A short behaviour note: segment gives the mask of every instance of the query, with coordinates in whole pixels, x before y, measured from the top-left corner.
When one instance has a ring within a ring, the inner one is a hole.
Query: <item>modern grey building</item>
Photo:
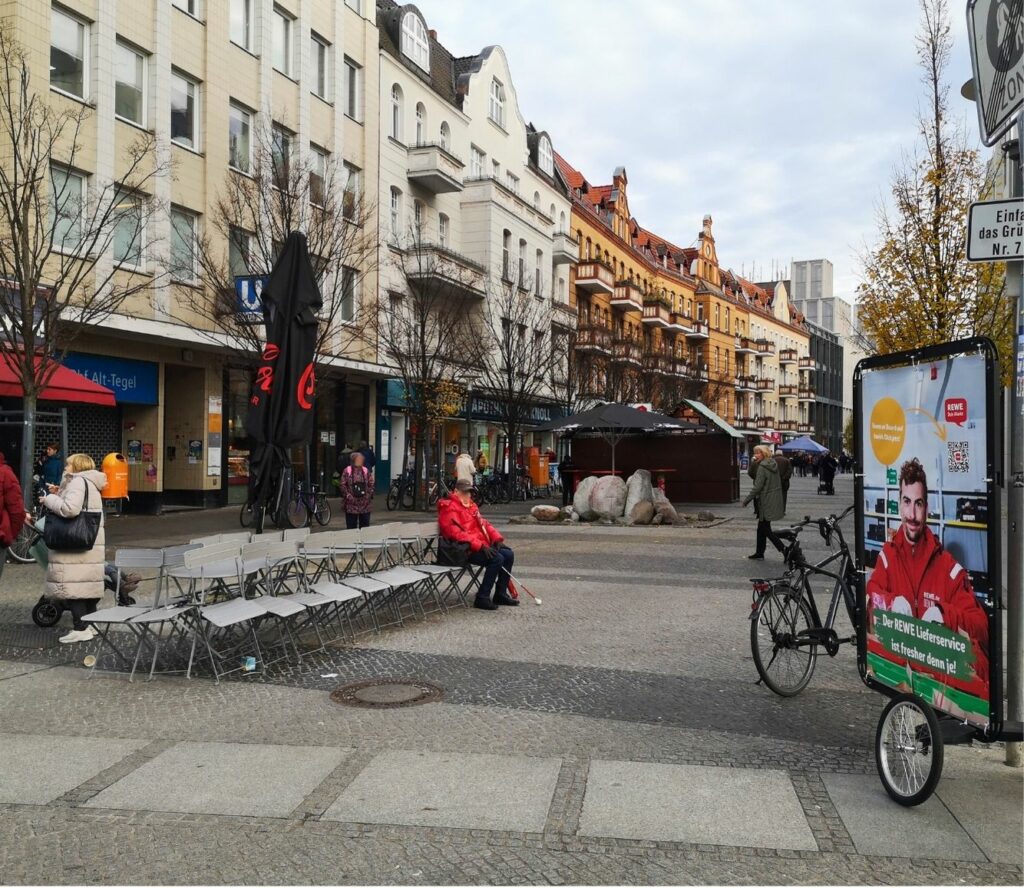
[[[844,391],[844,352],[843,343],[839,335],[807,320],[806,325],[810,335],[809,352],[816,366],[812,375],[815,399],[809,406],[809,422],[813,426],[815,439],[838,455],[841,451],[844,422],[843,397]]]

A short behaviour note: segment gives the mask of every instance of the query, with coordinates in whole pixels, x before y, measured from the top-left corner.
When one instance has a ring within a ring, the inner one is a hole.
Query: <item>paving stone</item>
[[[790,780],[785,772],[612,761],[591,761],[579,833],[586,835],[806,850],[816,850],[816,844]]]
[[[991,861],[1024,866],[1024,796],[1020,772],[1014,773],[1007,768],[1006,773],[999,779],[984,780],[943,778],[936,791],[937,795]]]
[[[505,755],[396,751],[379,754],[324,813],[323,819],[328,820],[536,832],[543,830],[561,766],[560,759]]]
[[[822,778],[859,854],[878,855],[900,855],[915,858],[937,858],[976,861],[986,861],[985,855],[939,798],[934,795],[921,805],[911,808],[900,806],[888,797],[878,777],[834,774],[826,774]]]
[[[54,735],[0,734],[0,803],[48,804],[145,745],[149,741]]]
[[[301,746],[185,742],[165,751],[98,794],[85,804],[90,807],[171,812],[286,817],[352,751],[347,749]]]

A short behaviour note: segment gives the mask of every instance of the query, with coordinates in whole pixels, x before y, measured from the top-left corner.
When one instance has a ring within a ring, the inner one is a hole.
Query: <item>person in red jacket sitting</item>
[[[496,610],[499,605],[516,606],[519,602],[508,594],[508,583],[514,560],[513,550],[505,545],[503,536],[482,517],[478,508],[471,495],[474,488],[470,480],[458,480],[450,496],[438,501],[438,515],[440,535],[452,541],[467,543],[470,549],[469,563],[486,567],[481,585],[474,602],[474,607],[486,610]],[[493,601],[490,594],[497,583]]]
[[[6,462],[4,453],[0,451],[0,575],[2,575],[7,553],[6,549],[16,540],[26,519],[26,515],[22,493],[18,479]]]
[[[927,525],[928,491],[925,470],[916,457],[904,463],[899,474],[900,511],[902,523],[892,540],[885,542],[866,588],[869,610],[880,609],[940,624],[971,639],[975,656],[973,669],[977,677],[971,683],[949,679],[950,684],[972,693],[987,695],[988,673],[989,617],[975,597],[967,571],[948,553]],[[916,668],[942,675],[923,665],[915,664]],[[888,659],[902,660],[885,652]]]

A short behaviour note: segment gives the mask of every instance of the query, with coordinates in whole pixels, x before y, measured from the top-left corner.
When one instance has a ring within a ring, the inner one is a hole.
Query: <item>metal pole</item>
[[[1022,679],[1022,629],[1024,625],[1024,523],[1024,390],[1024,355],[1021,350],[1024,339],[1024,300],[1022,296],[1022,261],[1008,262],[1007,275],[1007,291],[1015,296],[1014,327],[1014,348],[1015,360],[1011,385],[1009,435],[1009,461],[1007,509],[1007,576],[1006,599],[1007,634],[1006,686],[1007,698],[1006,720],[1020,723],[1024,718],[1024,689]],[[1022,186],[1021,149],[1024,144],[1024,116],[1019,116],[1016,124],[1017,144],[1008,154],[1012,179],[1012,196],[1019,198],[1024,194]],[[1022,750],[1019,741],[1006,744],[1005,764],[1019,769],[1022,765]]]
[[[467,437],[466,452],[475,457],[473,453],[471,437],[472,413],[472,382],[467,383],[466,425],[466,431]]]

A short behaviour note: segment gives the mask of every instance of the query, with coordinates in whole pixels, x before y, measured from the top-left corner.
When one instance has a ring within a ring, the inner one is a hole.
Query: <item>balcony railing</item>
[[[684,333],[689,333],[692,329],[690,319],[680,312],[671,312],[670,319],[669,329]]]
[[[773,416],[767,415],[762,415],[755,418],[755,424],[756,428],[764,430],[770,430],[775,428],[775,420]]]
[[[552,247],[554,264],[558,265],[563,264],[574,264],[578,262],[579,248],[578,242],[570,234],[562,232],[554,235]]]
[[[794,420],[779,420],[776,426],[777,430],[785,432],[798,432],[798,422]]]
[[[613,308],[618,308],[628,311],[643,311],[643,292],[640,286],[632,281],[620,281],[616,283],[610,302]]]
[[[813,425],[809,423],[799,422],[797,430],[798,432],[804,434],[813,434],[815,430]]]
[[[737,414],[734,419],[734,424],[737,428],[744,429],[755,429],[758,427],[754,417],[748,414]]]
[[[685,372],[678,375],[701,382],[708,382],[708,368],[706,364],[695,364],[688,361],[681,361],[685,366]]]
[[[815,359],[810,357],[801,357],[798,361],[798,367],[800,371],[815,371],[817,368]]]
[[[662,353],[650,352],[643,355],[643,368],[645,372],[661,375],[670,375],[673,371],[673,359],[671,355]]]
[[[406,274],[407,278],[424,286],[430,285],[457,295],[483,299],[486,295],[482,280],[487,273],[484,266],[467,257],[439,244],[420,242],[408,248],[407,252],[408,256]]]
[[[589,293],[602,293],[608,295],[614,294],[615,288],[613,270],[602,262],[595,260],[588,260],[577,264],[575,282],[577,290],[582,290]]]
[[[670,305],[667,300],[663,300],[659,297],[652,297],[648,296],[644,298],[642,322],[649,325],[663,327],[667,328],[671,322],[671,310]]]
[[[805,387],[801,386],[798,391],[798,396],[800,401],[815,401],[815,389],[812,387]]]
[[[775,380],[763,377],[758,377],[756,381],[757,390],[761,392],[771,391],[775,391]]]
[[[776,346],[773,341],[765,339],[758,339],[755,343],[755,347],[758,354],[774,354]]]
[[[757,352],[757,350],[752,340],[743,336],[735,336],[735,350],[737,354],[753,354]]]
[[[424,143],[408,148],[408,179],[436,194],[462,191],[464,186],[462,180],[464,165],[461,159],[447,149],[436,143]]]
[[[687,337],[695,339],[709,339],[709,331],[707,321],[695,320],[691,322],[691,329],[686,333]]]
[[[797,385],[788,384],[779,386],[779,393],[780,397],[785,397],[794,398],[798,397],[799,389]]]
[[[778,358],[780,365],[785,365],[795,363],[798,361],[796,349],[781,349]]]
[[[612,340],[611,331],[605,327],[594,325],[580,325],[577,330],[575,346],[577,351],[610,354],[612,347]]]
[[[641,343],[634,340],[624,339],[615,339],[612,344],[612,359],[614,363],[628,364],[636,366],[640,366],[643,362],[643,349]]]

